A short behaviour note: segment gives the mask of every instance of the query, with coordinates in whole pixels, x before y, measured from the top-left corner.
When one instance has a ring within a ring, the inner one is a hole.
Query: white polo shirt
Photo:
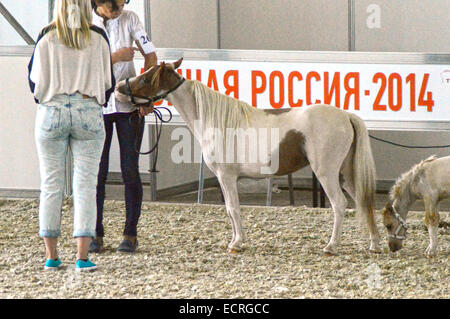
[[[113,53],[124,47],[131,47],[134,45],[134,41],[138,40],[143,50],[146,55],[147,54],[157,51],[156,50],[146,32],[144,26],[135,12],[124,10],[122,14],[117,18],[108,20],[105,27],[103,18],[94,12],[93,15],[93,24],[103,29],[109,37],[111,52]],[[128,62],[119,62],[113,65],[113,72],[117,82],[136,76],[135,66],[133,61]],[[131,112],[137,109],[129,103],[124,103],[116,100],[113,93],[108,103],[108,107],[104,108],[104,114],[109,114],[117,112]]]

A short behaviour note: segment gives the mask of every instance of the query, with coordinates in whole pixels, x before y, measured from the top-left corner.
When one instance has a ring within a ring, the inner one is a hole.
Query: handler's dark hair
[[[116,0],[91,0],[92,8],[96,11],[98,5],[102,5],[106,3],[111,3],[112,7],[112,8],[114,11],[119,10],[119,8],[116,2]]]

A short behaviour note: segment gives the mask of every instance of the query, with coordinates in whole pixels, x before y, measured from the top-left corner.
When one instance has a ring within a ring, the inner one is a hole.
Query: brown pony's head
[[[177,69],[181,64],[183,58],[181,58],[173,63],[168,63],[162,62],[158,65],[156,65],[140,75],[129,79],[129,89],[127,88],[125,80],[119,82],[116,86],[115,91],[115,95],[118,100],[122,102],[130,102],[131,100],[129,94],[136,96],[135,100],[139,103],[144,103],[143,99],[139,99],[139,96],[150,98],[170,90],[176,86],[180,79],[180,75],[173,70]]]
[[[388,202],[385,206],[381,211],[383,218],[383,223],[387,230],[388,234],[388,245],[391,251],[394,252],[401,249],[403,241],[402,237],[406,236],[406,230],[401,224],[400,220],[395,216],[396,214],[393,207],[391,202]]]

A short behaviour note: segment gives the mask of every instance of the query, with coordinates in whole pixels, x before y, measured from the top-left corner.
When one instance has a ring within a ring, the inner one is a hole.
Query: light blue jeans
[[[84,99],[80,93],[69,95],[57,95],[49,102],[38,106],[35,129],[35,136],[39,160],[41,180],[41,189],[39,211],[40,237],[60,237],[61,216],[65,182],[65,160],[69,145],[73,155],[74,174],[73,180],[74,220],[74,237],[95,237],[96,215],[96,187],[99,164],[104,142],[105,135],[102,108],[94,98]]]

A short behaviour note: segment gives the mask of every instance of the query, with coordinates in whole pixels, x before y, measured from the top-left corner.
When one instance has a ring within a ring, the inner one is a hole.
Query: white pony
[[[189,128],[200,143],[205,162],[218,179],[224,194],[227,212],[230,218],[233,232],[232,239],[228,247],[231,253],[239,252],[243,247],[244,236],[240,214],[240,207],[237,186],[237,179],[242,176],[261,178],[284,175],[294,172],[309,164],[325,190],[334,211],[334,224],[331,239],[323,251],[327,254],[336,254],[339,243],[344,212],[348,202],[341,188],[346,190],[355,201],[359,214],[367,223],[371,240],[370,251],[379,252],[379,236],[374,217],[375,168],[367,130],[364,123],[358,116],[327,105],[319,105],[281,110],[259,110],[243,102],[212,90],[198,81],[185,80],[174,70],[181,65],[181,59],[172,64],[162,62],[141,75],[118,84],[116,88],[116,96],[119,100],[143,102],[150,97],[164,98],[173,104]]]
[[[438,243],[437,233],[438,233],[439,218],[438,205],[441,200],[450,197],[450,156],[439,158],[432,156],[427,159],[414,166],[400,177],[390,191],[390,200],[382,210],[383,222],[387,229],[389,238],[388,243],[391,251],[396,251],[402,248],[402,242],[406,237],[407,226],[406,221],[407,214],[411,205],[418,199],[423,199],[426,213],[424,221],[428,228],[430,242],[425,252],[428,257],[435,256]]]

